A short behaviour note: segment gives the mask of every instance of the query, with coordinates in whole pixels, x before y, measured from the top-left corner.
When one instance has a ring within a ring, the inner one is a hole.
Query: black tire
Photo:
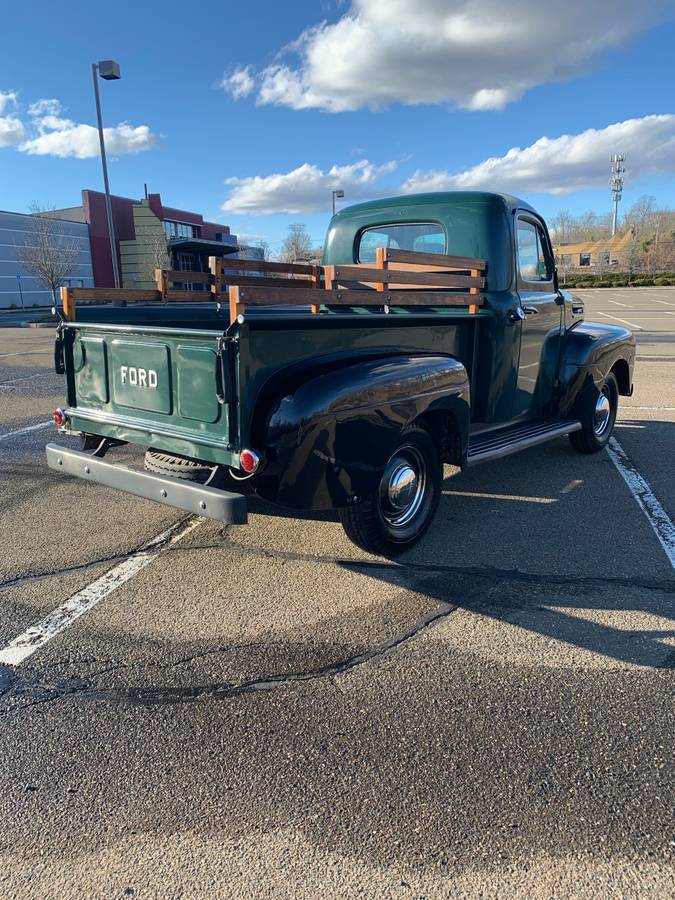
[[[165,453],[150,447],[145,454],[144,465],[145,469],[153,473],[220,488],[221,475],[219,466],[185,457]]]
[[[440,500],[443,469],[441,460],[430,435],[421,428],[411,428],[402,435],[399,445],[389,459],[378,489],[359,504],[339,510],[340,520],[349,539],[355,544],[370,553],[389,557],[401,554],[418,542],[431,524]],[[391,499],[398,486],[397,506]],[[407,471],[412,470],[417,476],[412,480]]]
[[[581,400],[579,418],[582,424],[582,429],[569,435],[570,444],[578,453],[591,454],[601,451],[607,444],[611,436],[614,426],[618,409],[618,400],[619,394],[617,381],[613,373],[609,373],[601,389],[593,388],[587,391]],[[605,412],[601,411],[601,406],[605,403],[609,405]]]

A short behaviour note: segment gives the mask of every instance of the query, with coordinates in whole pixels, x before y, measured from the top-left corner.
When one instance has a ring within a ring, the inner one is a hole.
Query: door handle
[[[531,315],[538,314],[540,310],[536,307],[530,306],[523,306],[522,309],[524,314],[527,315]]]
[[[524,319],[525,315],[524,310],[520,307],[516,307],[516,308],[508,312],[506,317],[508,324],[514,324]]]

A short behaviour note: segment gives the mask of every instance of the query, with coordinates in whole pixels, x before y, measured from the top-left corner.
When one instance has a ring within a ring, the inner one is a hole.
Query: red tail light
[[[240,467],[248,474],[253,474],[259,467],[261,460],[259,455],[254,450],[244,449],[240,455]]]
[[[64,410],[61,408],[57,408],[53,414],[53,420],[57,427],[60,427],[64,425],[66,421],[66,416]]]

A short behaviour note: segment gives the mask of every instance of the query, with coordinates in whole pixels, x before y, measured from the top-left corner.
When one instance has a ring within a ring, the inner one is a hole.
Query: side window
[[[552,280],[554,269],[547,242],[543,232],[538,226],[529,221],[519,219],[517,223],[517,240],[518,262],[521,279],[527,282],[548,282]]]

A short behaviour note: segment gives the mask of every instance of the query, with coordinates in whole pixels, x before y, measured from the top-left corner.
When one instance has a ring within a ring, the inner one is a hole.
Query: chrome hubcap
[[[400,448],[388,462],[380,486],[380,500],[383,517],[391,527],[402,527],[408,524],[418,512],[423,501],[426,487],[426,468],[423,456],[416,447],[409,445]]]
[[[417,488],[417,476],[414,470],[408,464],[401,464],[394,472],[391,477],[387,488],[388,494],[388,499],[392,507],[397,510],[402,510],[408,507],[415,495]]]
[[[611,411],[611,406],[606,386],[597,398],[594,415],[594,431],[596,435],[601,435],[606,429],[610,419]]]

